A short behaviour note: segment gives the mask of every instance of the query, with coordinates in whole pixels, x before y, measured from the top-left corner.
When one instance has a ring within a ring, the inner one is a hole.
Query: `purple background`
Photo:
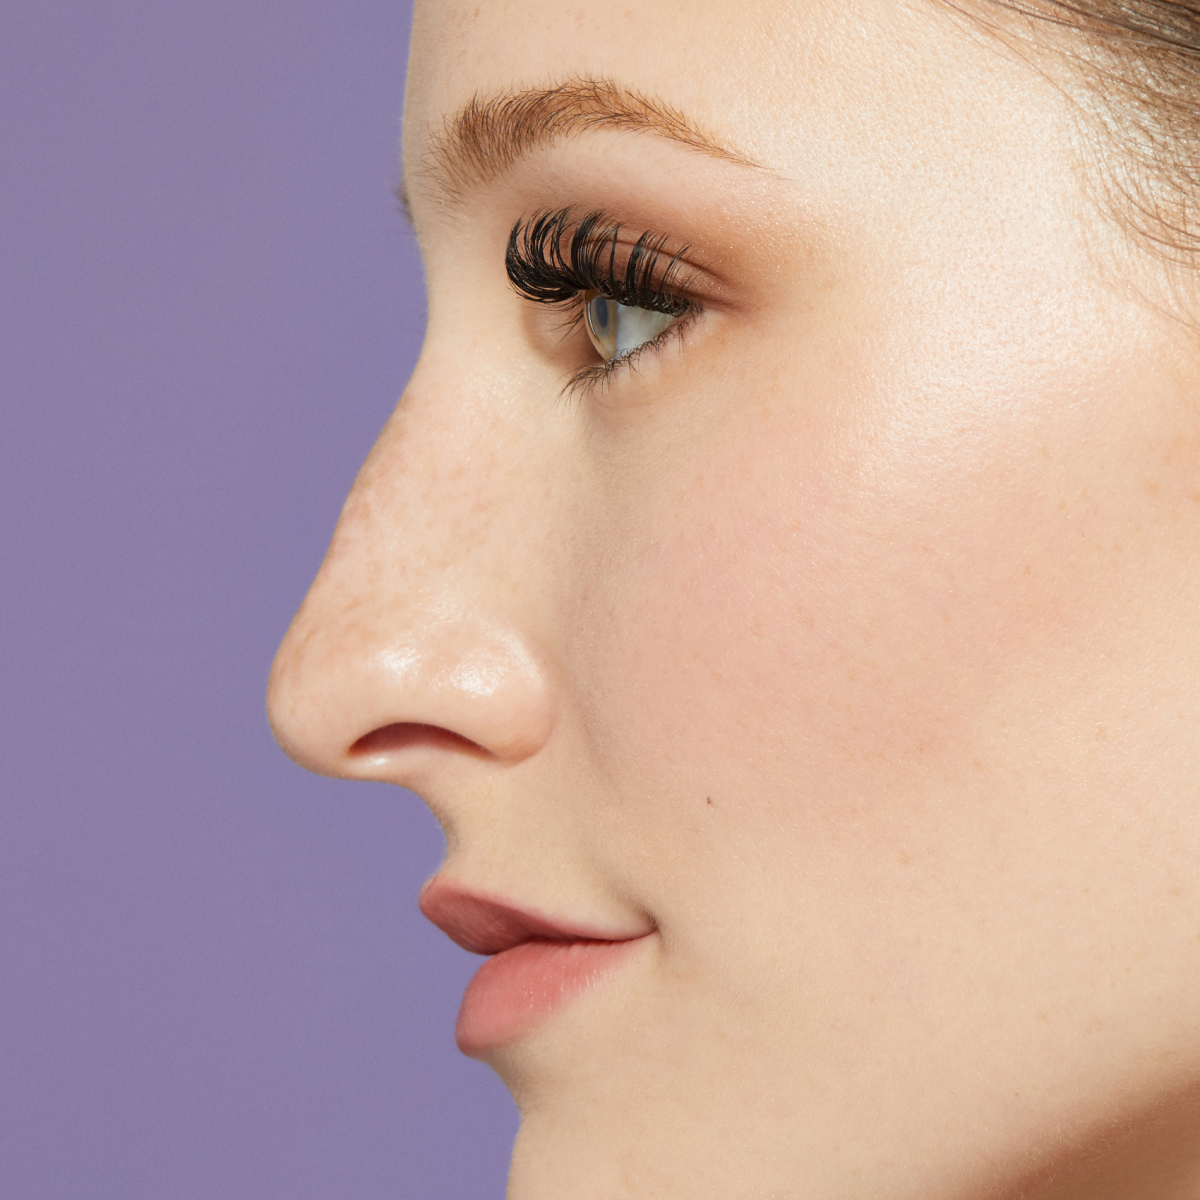
[[[414,365],[424,317],[419,261],[393,201],[409,7],[403,0],[153,0],[3,0],[0,22],[0,967],[0,1196],[17,1200],[268,1200],[501,1197],[516,1112],[490,1071],[457,1055],[451,1034],[459,994],[475,963],[418,916],[414,895],[442,852],[437,826],[411,794],[306,776],[273,746],[263,714],[263,685],[274,648],[319,562],[347,487]]]

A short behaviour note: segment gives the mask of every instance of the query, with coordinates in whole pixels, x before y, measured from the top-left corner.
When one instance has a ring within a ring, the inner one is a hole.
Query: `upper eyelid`
[[[581,291],[594,290],[623,301],[681,315],[697,307],[684,296],[697,270],[687,259],[688,245],[670,251],[671,237],[647,229],[635,238],[624,234],[624,225],[597,209],[576,220],[571,206],[519,219],[510,232],[505,255],[506,272],[514,289],[526,298],[543,303],[566,303]]]

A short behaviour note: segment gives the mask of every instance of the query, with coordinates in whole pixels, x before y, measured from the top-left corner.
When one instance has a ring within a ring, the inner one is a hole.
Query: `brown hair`
[[[1200,3],[1177,0],[992,0],[1009,11],[1030,20],[1030,29],[1057,26],[1052,47],[1080,70],[1086,84],[1084,111],[1122,153],[1100,153],[1100,180],[1116,212],[1139,238],[1172,257],[1200,266]]]

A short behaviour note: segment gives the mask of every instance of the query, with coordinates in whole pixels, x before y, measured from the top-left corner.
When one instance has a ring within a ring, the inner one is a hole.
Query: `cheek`
[[[962,533],[957,553],[945,553],[946,531],[911,517],[890,530],[897,514],[880,512],[868,497],[838,498],[824,486],[791,481],[782,489],[712,489],[697,479],[670,535],[626,547],[621,571],[611,574],[608,611],[623,614],[598,638],[596,663],[622,663],[596,680],[597,707],[630,769],[665,768],[698,783],[705,773],[742,794],[764,789],[757,802],[792,804],[799,795],[813,811],[876,799],[864,792],[891,788],[895,775],[940,764],[955,753],[972,718],[962,702],[1003,636],[1004,612],[964,628],[965,595],[994,573],[995,549]]]
[[[898,821],[924,822],[942,798],[1005,809],[1017,793],[1035,800],[1038,780],[1021,779],[1030,745],[1040,740],[1042,758],[1077,754],[1096,723],[1102,676],[1118,677],[1119,687],[1152,670],[1144,628],[1171,627],[1162,607],[1188,603],[1166,562],[1191,572],[1197,506],[1189,455],[1161,452],[1180,443],[1174,417],[1146,409],[1125,420],[1120,382],[1110,379],[1087,401],[1015,392],[987,405],[988,436],[933,414],[912,420],[919,438],[882,422],[856,443],[841,429],[770,416],[735,441],[714,438],[670,481],[646,475],[631,492],[637,501],[605,514],[603,570],[589,579],[576,664],[586,697],[589,750],[617,794],[655,799],[639,811],[636,838],[653,842],[672,837],[707,800],[734,802],[739,834],[753,841],[756,855],[788,827],[815,846],[824,836],[891,837]],[[911,397],[878,397],[877,411],[912,413]],[[887,824],[862,825],[859,818],[885,810]]]

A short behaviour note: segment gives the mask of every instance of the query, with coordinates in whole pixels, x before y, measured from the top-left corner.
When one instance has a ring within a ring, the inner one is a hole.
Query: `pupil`
[[[593,321],[598,331],[606,331],[609,324],[609,303],[607,299],[603,297],[597,297],[593,302]]]

